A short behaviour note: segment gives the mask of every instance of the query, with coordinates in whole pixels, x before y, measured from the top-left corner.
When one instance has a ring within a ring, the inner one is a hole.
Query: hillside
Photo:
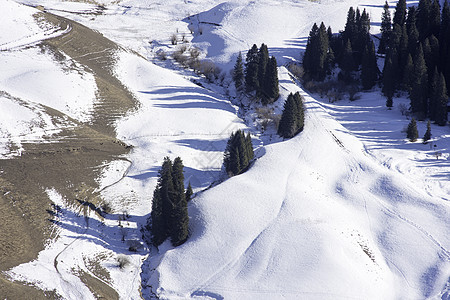
[[[190,1],[111,1],[4,0],[6,13],[0,24],[6,33],[0,37],[0,60],[4,68],[0,76],[1,134],[1,209],[7,212],[2,219],[5,229],[0,236],[0,291],[9,298],[120,299],[401,299],[448,299],[450,291],[450,179],[450,128],[432,125],[432,144],[410,143],[402,131],[410,121],[401,114],[401,105],[409,102],[403,97],[394,98],[394,110],[387,110],[380,89],[360,94],[357,101],[342,100],[332,104],[316,95],[309,95],[286,69],[285,64],[300,61],[312,23],[323,21],[336,32],[343,29],[349,6],[365,8],[371,16],[371,34],[378,34],[383,1],[258,1],[234,0],[223,2],[210,0]],[[262,132],[253,106],[240,105],[229,75],[239,51],[244,55],[253,44],[267,43],[270,54],[277,58],[281,98],[269,107],[279,114],[289,93],[298,91],[306,98],[306,128],[290,141],[278,138],[272,125]],[[147,222],[159,169],[165,156],[183,158],[186,186],[190,181],[196,194],[189,207],[191,237],[185,244],[174,249],[167,240],[159,249],[145,243],[141,229]],[[230,133],[238,129],[251,132],[257,158],[246,173],[228,179],[222,168],[223,153]],[[183,47],[200,49],[200,56],[220,68],[220,76],[213,82],[174,61],[171,56]],[[421,136],[427,122],[419,122]],[[170,43],[174,34],[178,45]]]

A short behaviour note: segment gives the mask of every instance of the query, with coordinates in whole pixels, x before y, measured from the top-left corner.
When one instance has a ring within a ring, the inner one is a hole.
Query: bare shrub
[[[177,45],[178,41],[177,39],[177,35],[175,33],[171,35],[170,40],[172,45]]]
[[[103,202],[105,203],[102,203],[100,208],[101,208],[102,213],[106,214],[110,214],[112,211],[111,205],[107,202]]]
[[[208,81],[212,82],[218,78],[221,72],[220,68],[215,65],[212,61],[206,60],[200,61],[199,72],[205,76]]]
[[[189,50],[190,56],[192,59],[196,59],[200,56],[201,52],[198,48],[192,47],[194,48],[190,48]]]
[[[360,95],[358,94],[359,90],[357,86],[350,86],[348,89],[349,96],[349,100],[352,101],[354,101],[360,99]]]
[[[297,64],[291,63],[293,64],[289,64],[288,69],[297,79],[302,79],[304,75],[304,70],[303,66]]]
[[[280,115],[276,115],[274,112],[273,108],[265,107],[260,107],[256,108],[257,117],[260,121],[261,129],[263,132],[272,124],[277,128],[278,128],[278,124],[281,117]]]
[[[410,115],[409,109],[407,107],[404,103],[399,103],[401,104],[397,104],[399,105],[397,106],[399,110],[403,116],[409,117]]]
[[[187,48],[186,45],[182,45],[180,48],[179,46],[175,52],[174,50],[173,56],[174,60],[181,64],[181,65],[185,66],[187,65],[188,57],[183,53],[185,52]]]
[[[118,265],[120,269],[123,269],[129,265],[130,265],[130,262],[128,257],[124,255],[118,255],[117,258]]]
[[[161,60],[167,60],[167,55],[165,51],[161,49],[157,51],[156,54],[157,58]]]

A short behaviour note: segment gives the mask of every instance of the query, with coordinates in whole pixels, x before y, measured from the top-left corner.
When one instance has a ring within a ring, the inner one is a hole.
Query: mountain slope
[[[194,200],[190,212],[193,221],[191,239],[179,248],[165,252],[150,282],[154,286],[159,286],[158,292],[162,298],[172,299],[204,295],[219,299],[265,298],[278,299],[306,298],[311,299],[418,299],[441,294],[449,273],[449,229],[447,221],[450,213],[448,205],[415,188],[404,177],[381,166],[365,153],[363,145],[358,140],[326,113],[318,102],[303,92],[306,98],[307,114],[305,131],[291,140],[266,147],[266,154],[256,162],[249,171],[203,193]],[[292,84],[283,83],[283,87],[292,91],[299,90]],[[284,72],[283,79],[289,78]]]

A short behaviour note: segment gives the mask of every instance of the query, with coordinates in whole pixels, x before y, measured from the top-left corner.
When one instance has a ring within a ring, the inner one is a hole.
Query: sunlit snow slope
[[[158,292],[164,298],[207,296],[218,299],[389,299],[419,299],[442,294],[450,272],[449,259],[450,231],[448,225],[449,207],[411,185],[405,177],[378,165],[365,151],[362,143],[326,113],[317,101],[302,92],[306,99],[307,111],[305,131],[291,140],[266,147],[267,152],[248,172],[230,179],[196,198],[190,208],[192,237],[183,246],[165,253],[150,282],[160,286]],[[299,90],[295,85],[286,83],[282,86],[292,91]],[[282,79],[289,80],[284,70]]]

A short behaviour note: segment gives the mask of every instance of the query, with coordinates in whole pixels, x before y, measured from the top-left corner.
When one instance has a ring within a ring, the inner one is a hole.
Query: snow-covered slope
[[[171,299],[202,296],[220,299],[300,299],[417,299],[440,295],[450,272],[449,260],[450,230],[448,223],[450,212],[448,204],[427,194],[410,183],[406,177],[381,166],[365,151],[362,143],[326,113],[320,104],[302,91],[306,98],[307,112],[305,131],[291,140],[266,147],[266,154],[256,162],[248,172],[230,179],[196,198],[190,208],[192,237],[186,244],[163,254],[150,283],[161,286],[158,291],[163,298]],[[292,84],[282,85],[293,92],[299,89]],[[289,77],[283,72],[283,78],[288,82]]]

